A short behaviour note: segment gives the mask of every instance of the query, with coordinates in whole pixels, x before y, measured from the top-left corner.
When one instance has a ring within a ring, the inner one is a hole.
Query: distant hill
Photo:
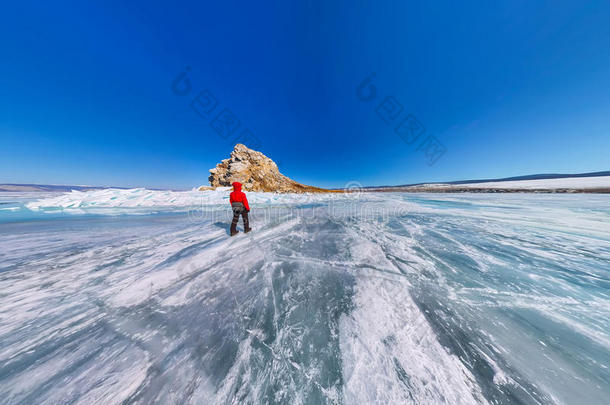
[[[529,180],[543,180],[548,179],[571,178],[594,177],[601,177],[610,176],[610,171],[601,171],[595,172],[573,174],[559,174],[555,173],[547,174],[536,174],[501,178],[466,180],[451,181],[445,182],[417,183],[398,185],[370,186],[363,187],[366,188],[401,188],[436,184],[441,185],[453,184],[457,185],[462,184],[471,184],[493,182],[495,182]]]
[[[470,192],[549,192],[556,193],[567,192],[610,193],[610,171],[576,174],[539,174],[495,179],[473,180],[427,183],[393,186],[367,187],[362,191],[411,192]]]
[[[102,189],[108,188],[110,187],[84,186],[62,185],[51,185],[29,184],[0,184],[0,191],[7,192],[68,192],[73,190],[82,191]]]
[[[0,192],[69,192],[74,190],[77,191],[99,190],[106,189],[130,189],[126,187],[104,186],[69,185],[53,185],[31,184],[18,184],[8,183],[6,184],[0,184]],[[151,190],[162,190],[164,189],[151,188],[147,188]],[[176,192],[180,190],[172,190]]]

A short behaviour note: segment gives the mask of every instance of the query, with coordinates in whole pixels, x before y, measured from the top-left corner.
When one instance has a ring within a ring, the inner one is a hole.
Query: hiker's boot
[[[235,231],[231,231],[231,234],[229,235],[234,236],[240,232],[236,230]]]
[[[245,228],[244,233],[247,233],[251,231],[253,229],[251,228],[247,227],[249,228]]]

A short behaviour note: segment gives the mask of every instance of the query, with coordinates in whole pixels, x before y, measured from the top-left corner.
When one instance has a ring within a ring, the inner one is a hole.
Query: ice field
[[[385,193],[300,195],[249,193],[252,233],[228,237],[230,214],[227,190],[182,192],[112,189],[69,193],[0,193],[0,404],[238,404],[439,404],[510,403],[605,404],[610,396],[610,197],[591,194],[411,194]]]

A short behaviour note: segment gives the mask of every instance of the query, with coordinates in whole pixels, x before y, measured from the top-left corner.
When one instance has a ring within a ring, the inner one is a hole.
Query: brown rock
[[[231,154],[229,159],[222,160],[216,167],[210,170],[209,182],[212,187],[229,186],[236,181],[242,183],[244,190],[253,191],[290,193],[321,192],[328,192],[328,190],[301,184],[285,176],[280,173],[276,164],[269,158],[264,155],[260,152],[252,150],[241,144],[237,144]]]

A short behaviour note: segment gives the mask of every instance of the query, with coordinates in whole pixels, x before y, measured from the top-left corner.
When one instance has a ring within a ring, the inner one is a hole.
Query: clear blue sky
[[[307,184],[339,187],[353,180],[368,185],[499,177],[536,173],[610,170],[610,1],[518,1],[467,2],[345,1],[293,2],[116,2],[4,2],[0,16],[0,182],[188,188],[207,183],[208,170],[228,155],[233,146],[210,126],[215,114],[227,107],[261,142],[260,150],[277,162],[284,174]],[[386,96],[393,96],[404,108],[400,118],[412,113],[447,150],[431,167],[417,143],[407,144],[374,111]],[[207,88],[219,103],[208,120],[196,114],[189,105],[193,97]],[[363,102],[356,97],[356,86],[373,71],[376,99]],[[178,97],[171,89],[173,79],[189,65],[190,94]]]

